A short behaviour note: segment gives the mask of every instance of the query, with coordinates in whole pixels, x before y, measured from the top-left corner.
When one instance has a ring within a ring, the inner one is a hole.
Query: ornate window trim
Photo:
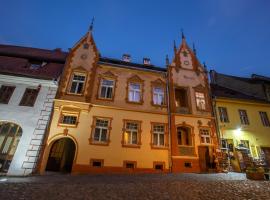
[[[99,74],[98,81],[98,86],[97,90],[96,99],[104,101],[112,101],[113,103],[114,99],[117,86],[117,78],[119,78],[110,71],[108,71],[104,73],[100,75]],[[103,79],[115,81],[114,82],[112,94],[112,98],[104,98],[100,97],[101,90],[101,86],[102,80],[105,80]]]
[[[198,85],[194,87],[193,86],[194,94],[195,103],[197,111],[206,112],[210,112],[211,107],[209,99],[208,91],[206,87],[205,87],[201,84]],[[204,94],[205,102],[205,109],[200,109],[197,105],[197,101],[196,92],[198,93],[202,93]]]
[[[151,140],[150,144],[152,149],[162,149],[160,150],[168,149],[169,147],[169,142],[168,131],[168,127],[167,123],[153,122],[151,122]],[[154,126],[157,125],[163,125],[164,127],[164,145],[162,146],[154,145],[153,139],[154,137],[153,138],[154,132]]]
[[[58,122],[58,126],[66,127],[75,128],[78,126],[79,122],[80,112],[79,108],[75,107],[72,107],[66,106],[61,109],[60,116]],[[62,122],[64,116],[75,116],[76,118],[76,123],[74,124],[66,124]]]
[[[167,105],[167,92],[166,83],[159,78],[159,79],[156,80],[151,82],[151,105],[157,107],[166,107]],[[164,92],[164,104],[154,104],[154,89],[155,87],[159,87],[163,88]]]
[[[91,127],[91,131],[90,138],[88,140],[90,145],[95,145],[108,146],[110,142],[110,136],[112,128],[112,122],[113,118],[109,117],[95,116],[93,116],[93,119]],[[107,140],[106,142],[102,142],[96,141],[93,140],[95,128],[96,126],[96,120],[98,119],[102,119],[107,120],[109,121],[108,125]]]
[[[122,137],[122,142],[121,140],[122,146],[122,147],[135,148],[140,148],[141,144],[141,139],[142,127],[141,129],[142,125],[142,121],[137,120],[123,119]],[[138,125],[137,140],[137,144],[127,144],[125,143],[125,139],[126,125],[128,122],[135,123],[139,124]]]
[[[137,104],[142,105],[144,102],[143,98],[144,96],[144,80],[142,80],[139,76],[135,75],[133,75],[133,76],[127,79],[126,94],[126,103],[135,104]],[[140,91],[140,101],[137,102],[133,101],[129,101],[129,87],[130,83],[140,84],[141,88]]]
[[[189,128],[190,130],[190,134],[192,145],[179,145],[177,146],[182,146],[186,147],[186,146],[190,147],[194,147],[196,146],[195,143],[195,136],[194,127],[190,125],[185,123],[180,123],[182,124],[178,124],[174,127],[176,127],[176,132],[178,135],[177,129],[180,127]],[[178,145],[178,140],[177,143]]]
[[[199,134],[199,138],[201,146],[202,145],[209,146],[209,145],[213,145],[213,134],[211,128],[212,127],[204,126],[198,126]],[[202,143],[201,139],[202,135],[201,134],[201,130],[208,130],[209,134],[210,143]]]
[[[68,82],[68,84],[66,90],[66,94],[70,95],[79,96],[84,96],[87,82],[88,82],[88,72],[84,69],[80,67],[77,68],[72,70],[69,77]],[[85,76],[84,84],[83,85],[82,92],[79,94],[74,93],[70,92],[71,88],[74,75],[76,75],[76,74]]]
[[[186,91],[186,96],[187,100],[186,98],[187,103],[186,101],[189,111],[188,115],[189,114],[192,114],[193,112],[191,98],[191,89],[187,86],[182,86],[174,85],[173,91],[174,95],[173,93],[174,97],[174,101],[173,102],[176,109],[176,112],[180,113],[177,110],[177,108],[182,108],[177,106],[176,105],[176,99],[175,90],[178,89],[182,89]]]

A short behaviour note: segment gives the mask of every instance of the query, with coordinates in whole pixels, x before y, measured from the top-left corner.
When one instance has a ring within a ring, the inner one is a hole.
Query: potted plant
[[[247,179],[256,180],[264,180],[264,168],[262,167],[248,167],[246,170],[246,175]]]

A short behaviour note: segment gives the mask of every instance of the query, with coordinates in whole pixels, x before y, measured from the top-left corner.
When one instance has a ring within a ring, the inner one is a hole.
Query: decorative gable
[[[144,82],[144,80],[142,80],[138,75],[135,75],[131,76],[128,80],[128,82]]]

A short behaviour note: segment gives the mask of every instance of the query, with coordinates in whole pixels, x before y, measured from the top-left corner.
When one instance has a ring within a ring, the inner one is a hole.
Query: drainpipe
[[[167,102],[168,118],[168,135],[169,139],[168,141],[169,147],[168,154],[169,160],[168,158],[169,163],[169,167],[171,173],[172,171],[172,164],[171,147],[171,118],[170,101],[170,97],[169,93],[170,89],[169,82],[169,74],[170,72],[168,70],[169,66],[167,65],[166,81],[167,89],[166,87]]]

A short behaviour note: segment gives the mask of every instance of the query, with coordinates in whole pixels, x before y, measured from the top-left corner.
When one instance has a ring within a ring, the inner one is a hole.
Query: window
[[[228,123],[229,121],[228,114],[227,113],[227,109],[224,107],[218,107],[219,114],[220,118],[220,121],[223,122]]]
[[[246,125],[250,124],[249,123],[249,122],[246,110],[239,110],[240,120],[241,120],[241,124]]]
[[[142,99],[141,94],[141,84],[139,83],[129,83],[129,85],[128,98],[129,102],[141,102]]]
[[[175,101],[176,107],[188,107],[187,94],[187,90],[182,88],[176,88],[175,91]]]
[[[249,141],[247,140],[240,140],[240,144],[239,145],[240,147],[244,147],[249,149]]]
[[[192,146],[192,140],[190,130],[190,128],[184,127],[178,127],[177,129],[178,145],[181,145]]]
[[[128,169],[135,169],[136,167],[136,161],[124,161],[124,167]]]
[[[104,160],[100,159],[91,159],[90,161],[90,165],[93,167],[99,168],[103,167],[104,163]]]
[[[165,146],[165,126],[160,124],[154,124],[153,127],[153,140],[152,142],[154,146]]]
[[[63,124],[76,125],[77,121],[77,116],[67,115],[63,115],[62,120],[61,124],[62,123]]]
[[[131,121],[127,120],[129,121],[124,121],[124,129],[123,138],[123,142],[122,142],[124,146],[133,146],[140,145],[140,132],[141,134],[140,126],[140,122],[138,121]]]
[[[157,161],[153,162],[154,169],[159,171],[163,171],[164,169],[165,163],[163,162],[162,162]]]
[[[99,97],[103,99],[113,99],[114,85],[114,80],[101,79],[101,85]]]
[[[196,105],[199,110],[206,110],[206,107],[205,94],[201,92],[195,92],[196,101]]]
[[[269,127],[270,125],[269,119],[267,113],[265,112],[260,111],[260,113],[259,111],[260,116],[263,126]]]
[[[200,133],[201,141],[202,144],[210,144],[211,143],[210,136],[210,131],[207,129],[200,129]]]
[[[192,168],[192,164],[189,162],[185,162],[184,165],[185,168]]]
[[[154,87],[153,90],[153,101],[154,105],[165,105],[165,101],[164,88],[162,87]]]
[[[0,89],[0,103],[4,104],[8,104],[9,101],[15,89],[15,87],[13,86],[6,86],[2,85]]]
[[[19,105],[22,106],[28,106],[33,107],[34,105],[39,92],[39,89],[33,89],[27,88],[25,91],[23,96]]]
[[[72,82],[71,85],[70,89],[70,93],[75,94],[81,94],[83,93],[84,85],[86,77],[85,75],[81,74],[73,74]]]
[[[109,120],[96,118],[95,122],[95,126],[93,138],[93,141],[98,142],[107,142],[108,140],[108,134]]]

